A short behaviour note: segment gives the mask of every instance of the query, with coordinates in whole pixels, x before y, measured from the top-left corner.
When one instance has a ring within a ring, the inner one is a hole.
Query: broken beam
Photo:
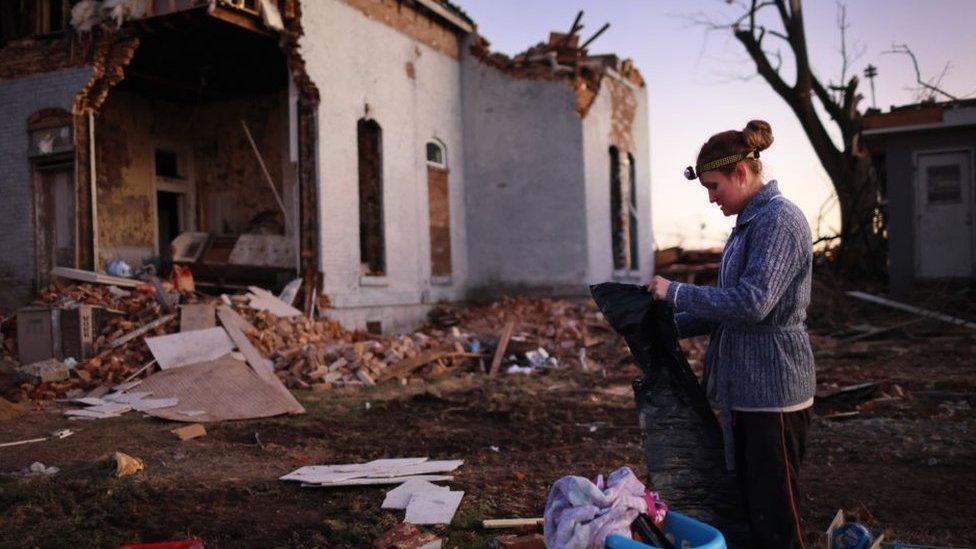
[[[934,319],[951,324],[976,330],[976,323],[941,313],[920,308],[859,291],[848,291],[846,295],[865,301],[885,306],[920,316]]]

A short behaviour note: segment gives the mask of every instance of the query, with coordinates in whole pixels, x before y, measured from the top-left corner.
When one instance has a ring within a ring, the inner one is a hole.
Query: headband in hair
[[[693,180],[697,178],[703,173],[719,168],[734,164],[745,159],[758,159],[760,156],[759,150],[755,149],[743,154],[737,154],[724,157],[699,165],[695,167],[689,166],[684,170],[684,176],[689,180]]]

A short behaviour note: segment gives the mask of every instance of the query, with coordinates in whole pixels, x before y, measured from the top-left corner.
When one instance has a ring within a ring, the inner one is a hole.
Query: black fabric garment
[[[654,300],[644,287],[630,284],[605,283],[591,286],[591,294],[610,325],[624,337],[644,376],[633,383],[648,471],[648,488],[659,492],[670,508],[714,526],[721,531],[731,549],[751,547],[749,528],[735,474],[726,469],[721,430],[702,389],[680,348],[672,310],[668,304]]]
[[[805,454],[806,435],[811,421],[811,408],[794,412],[747,412],[733,411],[733,428],[736,452],[737,475],[751,529],[754,546],[761,549],[787,549],[804,547],[802,524],[798,510],[800,495],[798,483],[798,470]]]

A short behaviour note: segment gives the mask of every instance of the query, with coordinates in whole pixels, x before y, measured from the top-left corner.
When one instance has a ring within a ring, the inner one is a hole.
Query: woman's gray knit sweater
[[[813,398],[816,384],[813,356],[805,326],[806,310],[810,300],[812,261],[812,245],[809,225],[799,208],[782,196],[775,181],[770,181],[761,188],[739,215],[724,250],[717,287],[673,282],[669,287],[666,300],[683,313],[677,315],[679,334],[684,337],[711,333],[711,338],[705,358],[705,387],[710,400],[719,408],[726,444],[726,459],[730,468],[735,467],[731,433],[731,409],[736,408],[781,408],[798,405]]]

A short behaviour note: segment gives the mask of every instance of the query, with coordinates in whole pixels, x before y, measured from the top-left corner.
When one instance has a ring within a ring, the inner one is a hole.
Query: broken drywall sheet
[[[285,302],[266,290],[253,286],[249,287],[250,293],[248,294],[249,300],[249,307],[256,310],[267,311],[278,317],[288,317],[301,316],[303,313],[291,305]]]
[[[442,524],[450,524],[456,512],[464,493],[463,491],[426,491],[413,494],[406,508],[405,522],[417,525]]]
[[[430,482],[451,481],[455,478],[451,475],[416,475],[414,476],[384,478],[356,478],[326,483],[301,483],[301,487],[306,488],[322,488],[352,486],[367,486],[390,485],[400,484],[412,480],[425,480]]]
[[[202,330],[197,330],[147,338],[145,340],[162,370],[166,370],[191,364],[215,360],[233,351],[235,345],[223,328],[215,327]]]
[[[448,491],[449,487],[437,485],[425,480],[410,480],[387,492],[381,507],[384,509],[405,509],[413,495],[420,492],[439,491]]]
[[[392,459],[381,459],[366,463],[307,466],[300,468],[280,478],[280,480],[301,482],[304,487],[316,487],[366,485],[399,484],[412,480],[437,481],[454,479],[451,475],[435,474],[452,472],[462,464],[464,460],[451,460],[431,461],[426,458],[394,458]]]

